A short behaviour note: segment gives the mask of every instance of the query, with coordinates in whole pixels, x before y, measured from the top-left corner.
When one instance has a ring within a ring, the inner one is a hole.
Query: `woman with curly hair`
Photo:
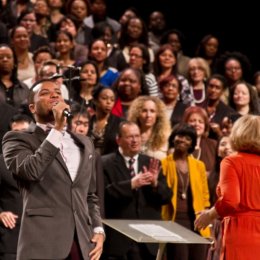
[[[167,117],[166,112],[166,108],[163,102],[159,98],[150,96],[140,96],[133,101],[129,109],[128,114],[128,120],[134,122],[139,126],[141,131],[142,145],[142,151],[143,153],[156,158],[159,159],[166,157],[168,148],[167,143],[168,137],[170,133],[170,123]]]

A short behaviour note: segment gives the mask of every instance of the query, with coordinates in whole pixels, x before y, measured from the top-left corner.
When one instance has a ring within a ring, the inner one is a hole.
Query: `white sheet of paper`
[[[152,224],[129,224],[130,227],[156,239],[166,241],[185,241],[187,240],[177,234],[166,229],[158,225]]]

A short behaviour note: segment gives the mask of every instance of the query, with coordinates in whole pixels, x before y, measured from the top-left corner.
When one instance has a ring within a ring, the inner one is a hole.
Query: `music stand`
[[[103,223],[108,226],[114,229],[135,241],[139,243],[159,243],[159,249],[157,255],[156,260],[161,260],[163,255],[164,249],[167,243],[195,244],[211,244],[210,241],[200,236],[186,228],[178,224],[171,221],[153,220],[133,220],[111,219],[103,219]]]

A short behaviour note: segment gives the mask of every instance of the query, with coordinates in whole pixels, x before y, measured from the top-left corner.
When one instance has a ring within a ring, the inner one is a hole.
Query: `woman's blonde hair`
[[[230,139],[232,148],[236,151],[253,153],[260,154],[260,116],[252,115],[245,115],[241,117],[234,123],[234,124],[231,131]]]
[[[203,69],[204,74],[205,78],[206,81],[211,75],[211,73],[209,65],[205,59],[198,57],[194,57],[196,58],[191,58],[188,64],[188,75],[189,73],[188,77],[189,81],[191,81],[190,72],[190,71],[193,66],[197,66]]]
[[[157,97],[151,96],[140,96],[134,100],[130,106],[128,112],[128,120],[134,122],[140,127],[139,117],[141,112],[143,108],[144,103],[147,101],[151,101],[155,103],[157,110],[157,115],[156,122],[153,128],[153,133],[149,141],[149,145],[152,150],[156,150],[161,148],[166,142],[167,144],[168,137],[170,133],[171,128],[170,127],[170,122],[166,114],[166,107],[164,103]]]

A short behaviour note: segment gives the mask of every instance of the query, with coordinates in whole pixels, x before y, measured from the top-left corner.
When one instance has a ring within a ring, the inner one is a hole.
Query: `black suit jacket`
[[[187,105],[183,104],[181,101],[177,101],[176,105],[172,114],[171,115],[170,122],[171,124],[171,128],[172,127],[178,123],[181,122],[186,108],[187,108]]]
[[[154,188],[151,186],[145,186],[136,190],[131,190],[131,180],[130,171],[127,167],[123,158],[119,152],[109,154],[102,157],[103,167],[104,171],[105,193],[105,213],[107,219],[137,219],[150,220],[152,219],[157,220],[161,219],[161,205],[169,203],[172,195],[171,191],[167,186],[165,178],[161,172],[160,173],[158,179],[158,187]],[[131,245],[131,240],[118,232],[108,228],[107,231],[107,238],[104,247],[105,253],[115,255],[124,255],[128,250]],[[140,154],[138,158],[138,172],[140,172],[145,165],[148,168],[151,157]],[[157,249],[156,245],[146,244],[152,254],[156,254]]]
[[[16,113],[16,109],[10,105],[1,100],[1,90],[0,92],[0,154],[2,154],[2,139],[6,132],[9,131],[9,124],[12,118],[15,114]]]
[[[7,169],[2,155],[0,157],[0,214],[4,211],[10,211],[20,217],[17,220],[16,225],[14,229],[5,228],[1,222],[0,225],[0,254],[4,254],[8,253],[15,254],[17,250],[17,245],[20,226],[20,221],[22,213],[22,198],[17,185],[16,181],[11,174]]]

